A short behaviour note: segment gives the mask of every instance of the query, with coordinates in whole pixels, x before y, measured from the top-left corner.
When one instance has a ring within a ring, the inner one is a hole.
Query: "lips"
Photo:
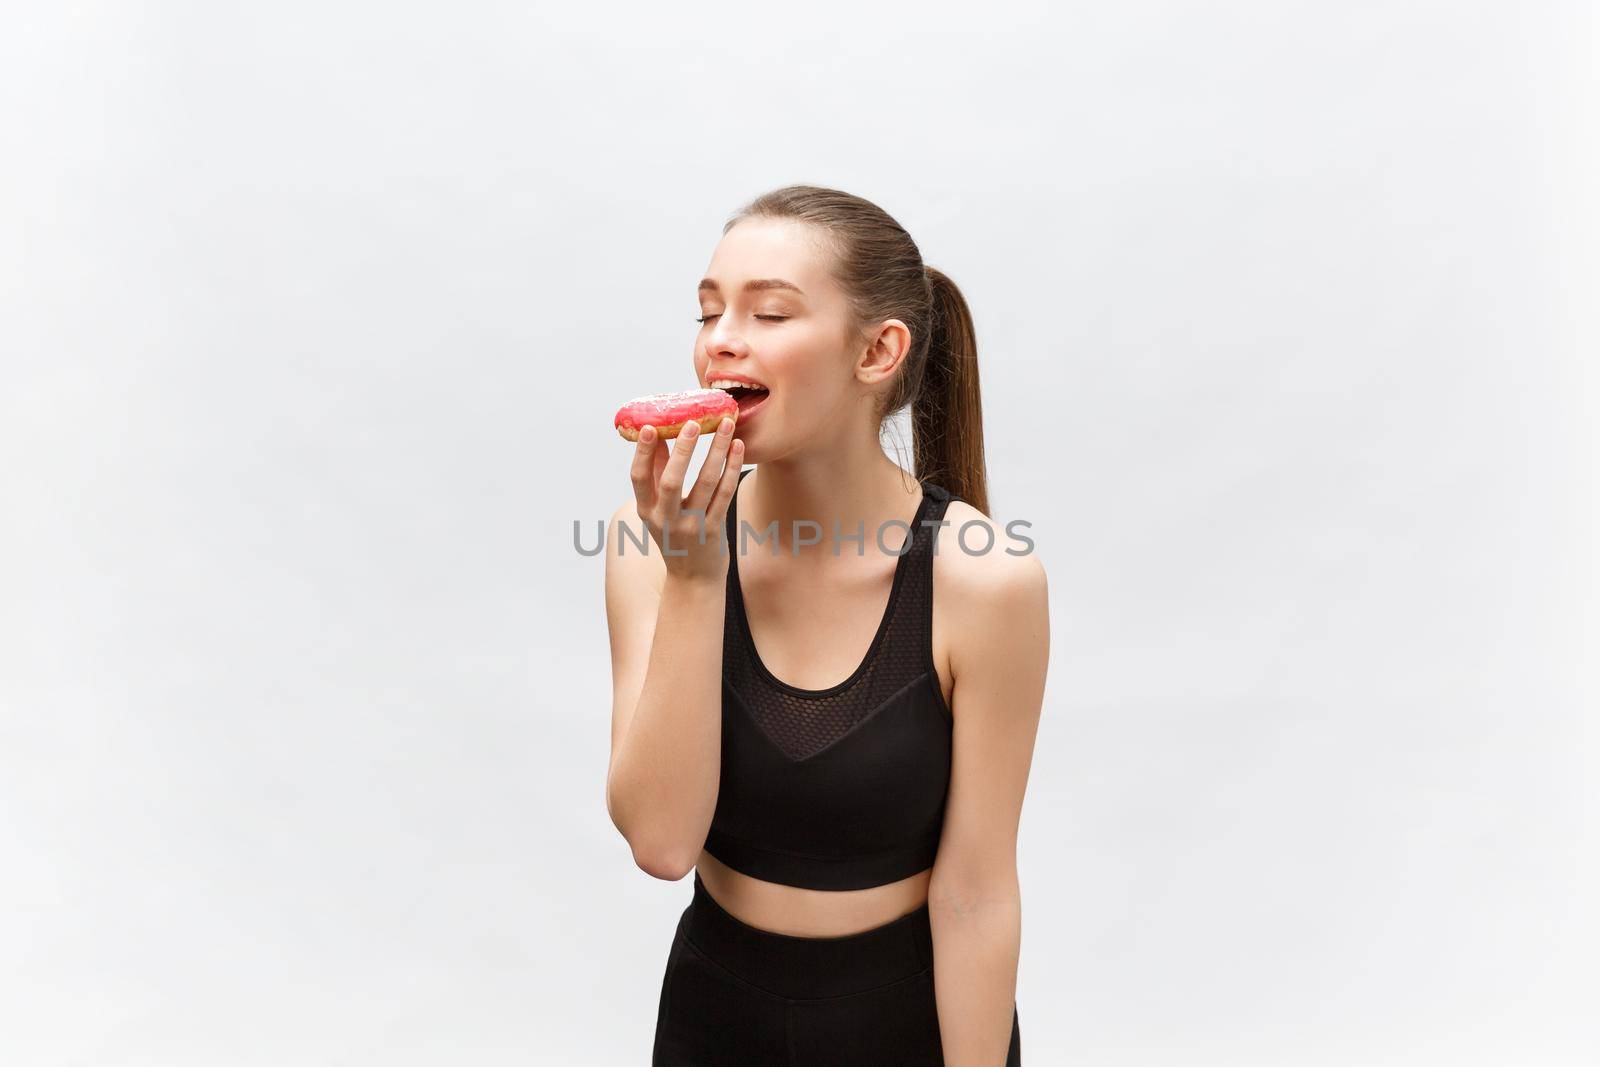
[[[742,390],[728,390],[735,398],[739,412],[739,422],[745,420],[756,410],[763,406],[770,395],[768,391],[754,391]]]
[[[718,373],[707,374],[706,381],[708,387],[722,390],[732,396],[737,404],[741,421],[760,408],[770,394],[765,386],[741,375]]]

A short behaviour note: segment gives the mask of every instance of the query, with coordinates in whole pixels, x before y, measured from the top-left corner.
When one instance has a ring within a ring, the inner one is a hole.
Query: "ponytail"
[[[910,408],[916,476],[940,485],[982,513],[988,514],[987,487],[975,330],[968,305],[955,283],[937,268],[925,267],[932,305],[928,351],[921,379]]]

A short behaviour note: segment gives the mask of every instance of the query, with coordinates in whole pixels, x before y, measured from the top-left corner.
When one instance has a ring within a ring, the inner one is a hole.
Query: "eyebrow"
[[[743,287],[743,291],[757,291],[781,289],[791,290],[801,295],[805,295],[797,285],[782,279],[771,279],[758,279],[747,282]],[[702,279],[699,283],[697,291],[705,291],[720,292],[720,286],[710,277]]]

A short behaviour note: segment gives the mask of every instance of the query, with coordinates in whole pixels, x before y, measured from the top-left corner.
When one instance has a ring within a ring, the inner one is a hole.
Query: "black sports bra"
[[[931,635],[934,534],[953,495],[936,484],[920,479],[923,492],[906,550],[898,558],[887,606],[865,658],[846,680],[823,690],[803,690],[774,677],[762,663],[751,639],[738,574],[737,486],[725,517],[729,551],[723,662],[721,763],[718,799],[704,848],[725,865],[762,880],[813,889],[838,890],[865,888],[901,880],[932,866],[938,848],[950,775],[953,717],[945,702],[933,660]]]

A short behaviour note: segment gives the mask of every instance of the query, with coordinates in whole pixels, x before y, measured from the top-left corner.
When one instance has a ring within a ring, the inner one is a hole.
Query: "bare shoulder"
[[[1009,529],[962,500],[952,500],[943,517],[948,524],[937,531],[934,575],[941,597],[948,596],[955,618],[969,618],[969,610],[983,612],[997,607],[1016,608],[1044,603],[1047,597],[1047,574],[1025,525]]]

